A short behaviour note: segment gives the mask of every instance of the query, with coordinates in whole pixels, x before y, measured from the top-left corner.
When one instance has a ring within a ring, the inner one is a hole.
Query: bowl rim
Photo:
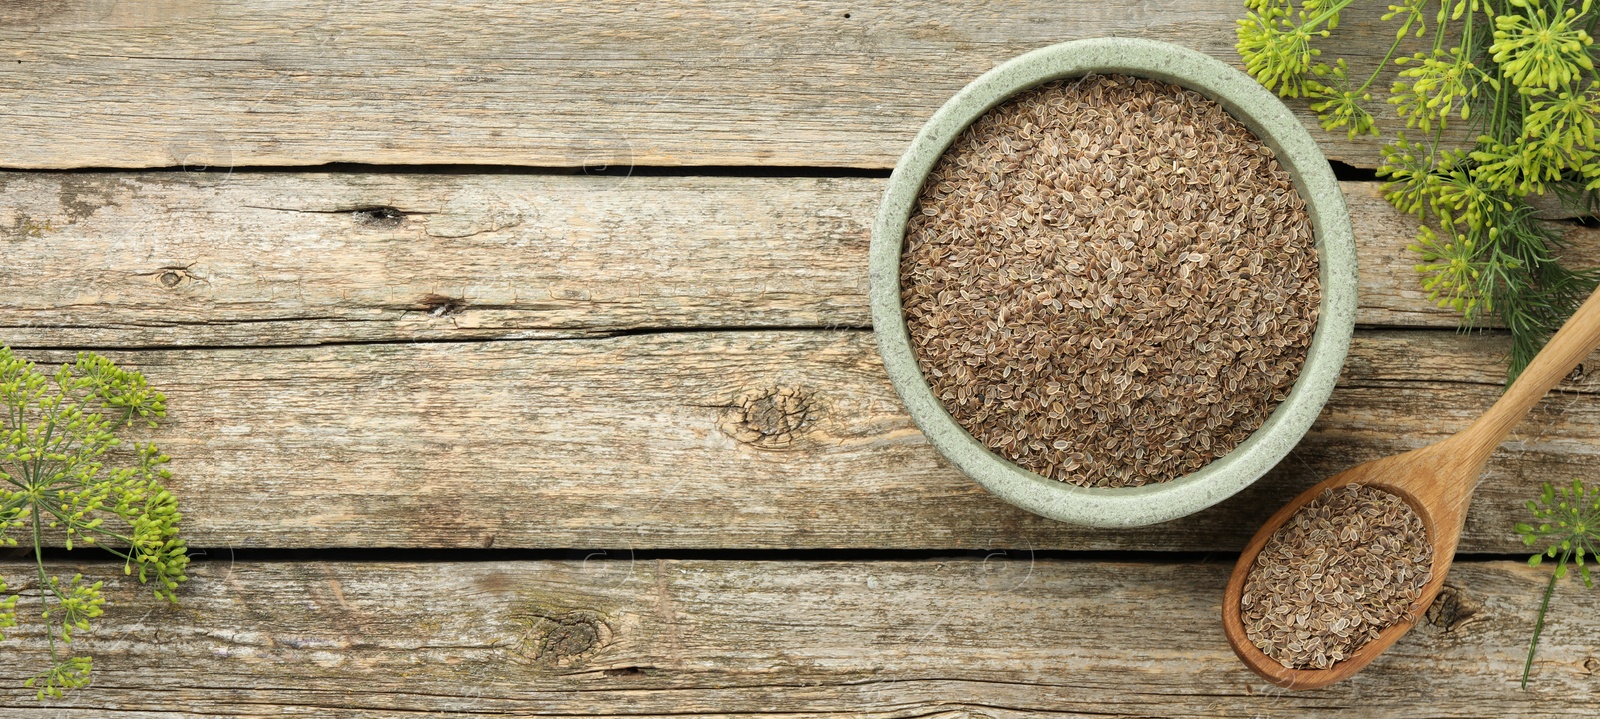
[[[1357,265],[1352,223],[1332,168],[1306,128],[1278,98],[1244,73],[1205,54],[1169,43],[1135,38],[1097,38],[1058,43],[1017,56],[976,78],[936,111],[914,138],[892,172],[873,225],[869,254],[869,287],[874,329],[881,357],[895,389],[911,417],[937,451],[990,492],[1025,510],[1064,522],[1099,527],[1132,527],[1173,520],[1213,505],[1254,483],[1292,450],[1316,419],[1340,375],[1353,333],[1357,300]],[[1260,428],[1233,450],[1196,471],[1167,482],[1126,488],[1086,488],[1042,476],[1003,459],[970,436],[947,412],[924,378],[914,356],[901,305],[899,268],[906,224],[926,177],[946,149],[974,119],[1014,95],[1051,80],[1112,72],[1166,81],[1196,91],[1216,101],[1272,149],[1305,199],[1315,235],[1322,295],[1317,326],[1300,373],[1289,394]]]

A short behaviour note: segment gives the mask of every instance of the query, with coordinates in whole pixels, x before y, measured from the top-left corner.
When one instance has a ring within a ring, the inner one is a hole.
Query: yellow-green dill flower
[[[1464,121],[1470,119],[1471,105],[1465,100],[1479,96],[1482,74],[1475,64],[1463,57],[1461,48],[1457,47],[1447,52],[1436,49],[1431,56],[1418,53],[1410,58],[1400,58],[1395,61],[1397,65],[1405,65],[1414,61],[1418,64],[1400,71],[1401,79],[1393,84],[1389,101],[1406,120],[1407,127],[1431,131],[1436,120],[1440,127],[1446,127],[1448,118],[1459,108],[1459,118]]]
[[[1525,90],[1541,87],[1554,90],[1566,85],[1581,76],[1581,71],[1594,69],[1588,50],[1593,41],[1586,31],[1574,23],[1580,12],[1572,7],[1551,15],[1543,6],[1524,0],[1509,0],[1512,5],[1525,11],[1495,17],[1494,41],[1489,50],[1505,75],[1518,87]],[[1585,0],[1582,11],[1587,14],[1592,0]]]
[[[1586,487],[1580,479],[1574,478],[1569,486],[1562,487],[1559,491],[1550,483],[1545,483],[1538,501],[1530,500],[1524,504],[1532,514],[1534,522],[1515,523],[1514,529],[1528,546],[1544,543],[1528,560],[1530,566],[1538,567],[1546,557],[1556,560],[1556,566],[1547,585],[1537,618],[1524,669],[1522,685],[1525,689],[1543,628],[1551,594],[1557,581],[1567,576],[1570,563],[1576,565],[1583,584],[1591,588],[1595,585],[1587,562],[1600,554],[1600,488]]]
[[[1402,37],[1412,26],[1416,26],[1415,37],[1422,37],[1425,33],[1425,20],[1424,11],[1433,0],[1401,0],[1400,4],[1392,4],[1388,6],[1388,12],[1381,16],[1382,20],[1387,22],[1401,15],[1405,16],[1401,30],[1397,31],[1397,38]]]
[[[1236,48],[1244,62],[1247,72],[1269,90],[1273,90],[1286,97],[1298,97],[1305,93],[1305,80],[1314,58],[1321,53],[1310,45],[1312,37],[1326,37],[1330,32],[1291,23],[1287,20],[1288,10],[1281,6],[1270,6],[1259,12],[1253,11],[1238,21]]]
[[[1512,143],[1502,143],[1486,136],[1480,136],[1478,146],[1469,155],[1478,164],[1473,177],[1490,189],[1518,196],[1543,193],[1546,183],[1560,180],[1565,161],[1557,147],[1548,144],[1541,139],[1524,137]]]
[[[1454,240],[1442,242],[1433,228],[1421,226],[1415,243],[1408,248],[1421,255],[1423,262],[1415,266],[1416,271],[1425,275],[1422,285],[1429,300],[1437,303],[1439,307],[1453,309],[1470,320],[1479,310],[1491,310],[1492,300],[1479,289],[1484,263],[1477,259],[1477,244],[1465,235],[1457,235]]]
[[[165,396],[151,388],[142,374],[121,368],[102,356],[84,352],[49,376],[4,346],[0,346],[0,476],[0,546],[18,543],[6,533],[30,525],[36,551],[41,542],[40,525],[62,533],[68,550],[79,544],[94,544],[123,559],[126,573],[138,569],[139,581],[153,583],[155,595],[173,600],[190,561],[178,525],[182,516],[175,497],[166,489],[168,457],[150,443],[135,443],[133,452],[108,453],[124,444],[115,434],[139,422],[153,428],[166,413]],[[40,561],[34,586],[51,666],[23,683],[42,697],[61,697],[66,690],[87,685],[92,664],[88,657],[72,655],[69,650],[79,632],[87,630],[102,613],[102,583],[49,577]],[[17,592],[0,583],[0,628],[14,626]]]
[[[1588,92],[1564,90],[1551,96],[1541,90],[1537,96],[1550,98],[1531,101],[1523,121],[1523,136],[1540,140],[1569,157],[1596,145],[1596,114],[1600,112],[1600,99],[1593,94],[1600,84],[1591,82]],[[1577,168],[1577,164],[1569,164],[1572,170]]]
[[[23,686],[31,688],[38,686],[37,699],[43,701],[46,697],[55,698],[63,698],[64,690],[85,687],[89,685],[92,668],[92,659],[88,657],[72,657],[52,666],[49,670],[25,681]]]
[[[1442,154],[1436,173],[1440,178],[1435,191],[1434,210],[1442,224],[1452,227],[1459,221],[1469,228],[1485,227],[1496,203],[1501,203],[1507,212],[1512,208],[1509,204],[1495,198],[1484,185],[1475,178],[1465,150],[1456,150]]]
[[[1393,143],[1385,145],[1382,150],[1383,161],[1377,171],[1379,177],[1389,178],[1382,187],[1385,198],[1398,209],[1421,219],[1425,218],[1425,211],[1436,203],[1440,183],[1435,171],[1435,158],[1426,146],[1408,141],[1404,133],[1400,133],[1398,139]]]
[[[1372,99],[1370,94],[1352,87],[1348,74],[1347,62],[1341,57],[1332,68],[1324,64],[1319,64],[1312,70],[1315,76],[1329,80],[1333,85],[1326,84],[1316,79],[1306,80],[1306,94],[1315,101],[1309,107],[1318,114],[1320,124],[1326,130],[1331,131],[1342,127],[1347,128],[1347,137],[1352,140],[1359,134],[1378,135],[1373,116],[1361,104]]]

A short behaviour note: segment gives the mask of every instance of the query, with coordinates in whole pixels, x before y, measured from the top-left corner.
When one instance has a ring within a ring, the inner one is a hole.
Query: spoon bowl
[[[1254,535],[1241,554],[1226,587],[1223,602],[1224,631],[1234,651],[1247,667],[1274,684],[1292,689],[1311,689],[1326,686],[1357,673],[1413,627],[1439,593],[1453,560],[1473,492],[1484,467],[1496,447],[1545,394],[1600,345],[1600,290],[1596,290],[1563,326],[1493,406],[1463,431],[1439,443],[1351,467],[1309,488],[1272,515]],[[1367,485],[1395,494],[1405,500],[1421,519],[1433,551],[1432,575],[1403,617],[1345,659],[1326,669],[1292,669],[1267,656],[1248,639],[1243,623],[1241,603],[1246,578],[1265,544],[1296,512],[1327,490],[1352,484]]]

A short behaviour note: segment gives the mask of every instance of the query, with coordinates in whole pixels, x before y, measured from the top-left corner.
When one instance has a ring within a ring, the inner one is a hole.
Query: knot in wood
[[[166,289],[174,289],[188,281],[197,279],[195,275],[191,273],[187,267],[168,266],[157,269],[153,274],[154,278]]]
[[[599,651],[611,638],[611,629],[597,613],[583,610],[571,610],[566,612],[536,615],[524,623],[527,630],[522,641],[525,654],[536,662],[563,667],[579,664]]]
[[[1426,618],[1429,623],[1447,632],[1453,631],[1459,627],[1473,620],[1483,608],[1482,602],[1472,598],[1463,590],[1456,586],[1445,584],[1426,612]]]
[[[789,447],[819,418],[819,407],[812,394],[795,387],[774,387],[748,393],[726,408],[720,427],[723,432],[740,443],[763,449],[781,449]]]

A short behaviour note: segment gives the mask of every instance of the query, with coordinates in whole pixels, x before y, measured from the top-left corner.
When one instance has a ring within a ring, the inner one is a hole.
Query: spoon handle
[[[1600,288],[1598,288],[1565,323],[1493,406],[1462,434],[1471,438],[1470,445],[1486,459],[1493,450],[1541,399],[1600,345]]]

